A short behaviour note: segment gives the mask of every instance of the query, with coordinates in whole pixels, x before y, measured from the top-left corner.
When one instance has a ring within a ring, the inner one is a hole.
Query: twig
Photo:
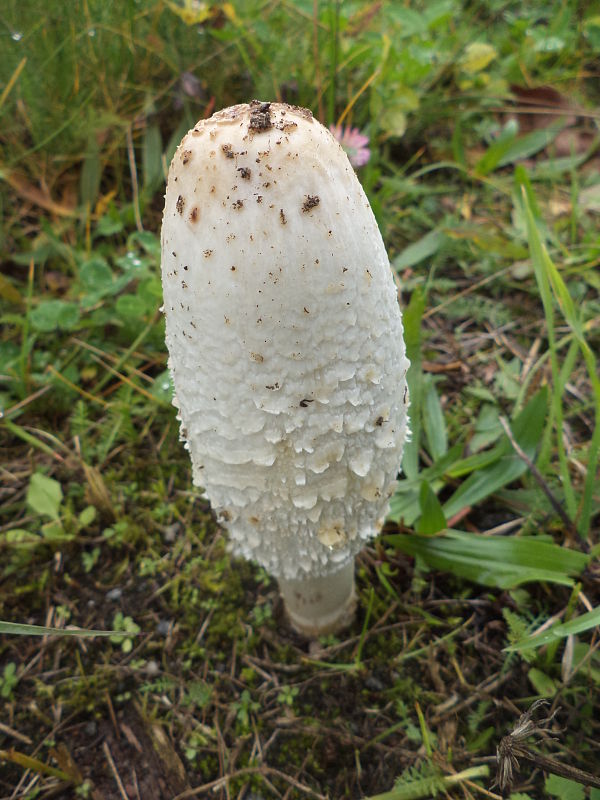
[[[0,732],[24,743],[30,745],[34,742],[27,736],[1,722],[0,723]]]
[[[261,767],[252,767],[242,768],[229,775],[226,775],[195,788],[189,789],[175,796],[172,800],[187,800],[198,796],[205,792],[219,788],[228,785],[231,780],[244,776],[251,775],[260,775],[264,778],[268,775],[273,777],[277,777],[285,781],[300,791],[318,800],[326,800],[326,796],[320,794],[281,771],[270,767],[263,766]]]
[[[519,457],[525,462],[534,478],[548,499],[556,513],[558,514],[567,529],[570,538],[577,539],[577,532],[573,523],[560,503],[554,495],[538,469],[529,457],[523,450],[515,439],[506,417],[500,416],[499,420],[513,448]]]
[[[134,148],[131,128],[129,125],[126,130],[127,150],[132,183],[133,197],[133,205],[136,227],[139,232],[144,231],[141,216],[139,202],[139,192]]]
[[[591,787],[600,788],[600,778],[577,768],[563,763],[555,759],[532,751],[528,748],[522,745],[513,745],[511,751],[513,755],[525,760],[546,771]]]
[[[107,742],[104,740],[103,746],[103,750],[114,778],[119,790],[119,792],[123,800],[130,800],[118,772],[109,747]]]
[[[577,768],[563,763],[554,758],[530,750],[522,741],[532,737],[538,737],[534,740],[535,744],[548,734],[550,725],[556,716],[558,709],[543,719],[535,721],[535,713],[539,708],[549,705],[548,701],[542,699],[534,702],[528,710],[521,715],[514,730],[508,735],[502,738],[497,749],[497,758],[498,770],[495,784],[502,790],[506,788],[511,789],[513,782],[513,771],[520,771],[519,758],[527,761],[544,770],[591,787],[600,788],[600,778]]]

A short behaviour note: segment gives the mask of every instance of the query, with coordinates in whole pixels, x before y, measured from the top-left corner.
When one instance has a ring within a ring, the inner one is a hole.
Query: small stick
[[[600,777],[595,776],[578,768],[570,766],[561,762],[556,759],[534,752],[522,745],[512,745],[512,754],[535,765],[546,771],[591,787],[600,788]]]
[[[532,475],[548,499],[556,513],[558,514],[566,527],[570,538],[577,539],[577,533],[573,522],[552,492],[540,472],[532,461],[519,445],[514,436],[508,422],[505,417],[501,416],[499,420],[513,448],[517,454],[527,465]]]
[[[24,743],[29,745],[33,744],[32,740],[27,736],[1,722],[0,723],[0,732],[6,735],[16,739]]]
[[[111,753],[108,743],[104,740],[103,746],[103,750],[114,778],[117,784],[121,797],[125,800],[130,800],[121,779]]]

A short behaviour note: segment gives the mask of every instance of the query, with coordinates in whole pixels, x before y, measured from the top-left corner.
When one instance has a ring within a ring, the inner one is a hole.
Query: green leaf
[[[35,512],[51,518],[58,521],[59,515],[59,510],[63,495],[60,483],[53,479],[46,476],[40,472],[36,472],[31,477],[28,488],[26,500],[29,507]]]
[[[422,404],[422,413],[423,425],[429,447],[429,452],[433,459],[436,460],[445,454],[448,448],[446,425],[441,405],[435,383],[431,378],[431,376],[427,376],[424,381],[425,386]]]
[[[171,376],[169,370],[165,370],[155,378],[150,389],[151,394],[159,400],[169,404],[172,402],[174,392],[174,388]]]
[[[205,707],[210,701],[212,694],[212,688],[203,681],[193,681],[187,685],[186,690],[185,702],[188,704],[194,705],[199,708]]]
[[[549,644],[573,634],[573,635],[585,632],[600,625],[600,606],[565,623],[555,625],[549,629],[539,634],[531,636],[516,642],[505,648],[506,651],[519,651],[521,652],[537,648],[544,645]],[[568,550],[563,548],[565,554],[573,554],[575,551]]]
[[[120,317],[127,323],[133,320],[138,320],[143,319],[148,309],[147,304],[143,298],[137,295],[128,294],[118,297],[116,304],[116,309]]]
[[[471,42],[465,49],[465,51],[459,62],[460,68],[466,73],[472,75],[481,71],[487,67],[497,56],[497,51],[492,45],[482,42]]]
[[[443,506],[447,520],[466,507],[473,506],[503,487],[515,480],[527,471],[527,464],[513,450],[505,434],[497,446],[488,453],[482,453],[472,457],[470,461],[471,468],[478,467]],[[547,413],[548,397],[547,388],[542,387],[512,422],[512,431],[517,443],[532,460],[541,438]],[[480,466],[491,458],[485,467]]]
[[[27,548],[39,544],[41,540],[40,536],[24,529],[15,528],[6,531],[0,534],[0,544],[16,548]]]
[[[587,555],[561,547],[536,536],[513,536],[491,537],[454,530],[447,530],[444,535],[431,537],[418,535],[394,534],[385,537],[385,541],[408,555],[419,557],[432,568],[451,572],[472,581],[488,586],[503,588],[513,588],[527,582],[543,581],[565,585],[574,585],[573,577],[582,573],[591,558]],[[515,645],[508,649],[516,649]]]
[[[100,159],[100,150],[95,133],[89,135],[87,150],[84,160],[80,178],[80,192],[81,202],[84,207],[93,208],[97,200],[100,184],[102,171],[102,167]]]
[[[469,441],[469,447],[472,453],[490,445],[502,436],[503,430],[499,421],[499,412],[497,406],[485,402],[480,411],[475,427],[473,435]]]
[[[79,277],[83,287],[87,292],[100,296],[111,291],[114,281],[113,276],[113,272],[104,258],[100,256],[95,256],[82,264],[79,271]]]
[[[96,508],[92,505],[85,507],[79,515],[79,522],[82,527],[87,527],[93,522],[97,515]]]
[[[407,247],[394,259],[393,264],[394,270],[399,271],[411,267],[432,256],[439,251],[448,240],[446,234],[439,230],[433,230],[428,233],[418,240]]]
[[[15,623],[0,621],[0,634],[25,635],[42,636],[53,635],[79,637],[110,636],[114,634],[114,631],[105,631],[85,629],[62,629],[43,626]]]
[[[41,302],[30,314],[30,320],[33,328],[39,331],[48,332],[58,329],[67,330],[72,330],[77,327],[80,317],[80,312],[78,306],[74,303],[54,299]]]
[[[160,129],[158,125],[155,123],[146,127],[143,140],[142,156],[143,178],[144,188],[153,193],[164,181],[162,162],[162,139]]]
[[[562,128],[563,124],[557,124],[549,127],[531,132],[522,136],[516,136],[516,129],[510,129],[506,135],[502,136],[488,148],[486,152],[475,166],[475,172],[481,176],[487,175],[496,169],[509,165],[533,155],[548,146],[556,137]]]
[[[528,672],[528,678],[538,695],[542,697],[554,697],[557,691],[556,683],[546,673],[539,669],[532,667]]]
[[[160,264],[161,254],[161,248],[160,237],[151,231],[135,231],[128,239],[128,246],[133,247],[136,243],[139,244],[144,251],[155,260],[156,264]]]
[[[585,796],[585,791],[583,786],[576,782],[554,774],[550,774],[546,779],[545,784],[545,791],[552,796],[560,798],[560,800],[584,800]]]
[[[523,205],[525,209],[528,239],[533,264],[545,312],[554,382],[553,408],[558,428],[558,443],[560,471],[563,482],[567,511],[571,519],[575,517],[575,498],[562,438],[562,401],[560,387],[561,378],[555,344],[553,294],[579,345],[593,390],[595,423],[588,453],[587,471],[579,514],[578,531],[584,537],[588,537],[593,511],[594,488],[597,482],[597,470],[600,459],[600,380],[596,356],[586,339],[582,321],[578,310],[560,273],[550,257],[540,234],[536,214],[535,200],[525,170],[519,173]]]
[[[439,501],[432,489],[427,481],[422,481],[419,497],[419,503],[421,510],[421,516],[417,525],[417,531],[422,534],[431,535],[443,530],[447,527],[446,519]]]
[[[426,302],[426,296],[422,288],[416,288],[412,295],[410,301],[403,314],[404,334],[407,356],[411,363],[407,376],[407,380],[410,392],[411,401],[413,408],[420,409],[421,405],[422,383],[421,356],[421,322]],[[412,436],[405,446],[402,467],[407,478],[415,478],[418,474],[420,435],[420,414],[416,413],[411,420]]]

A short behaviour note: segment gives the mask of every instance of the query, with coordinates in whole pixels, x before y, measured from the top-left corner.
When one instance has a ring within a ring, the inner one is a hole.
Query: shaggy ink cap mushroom
[[[184,137],[170,165],[162,230],[162,273],[167,345],[182,433],[192,458],[194,484],[203,487],[236,555],[256,561],[277,578],[292,625],[308,635],[338,629],[351,620],[354,607],[354,556],[381,528],[395,484],[408,425],[406,375],[408,366],[396,290],[385,248],[369,203],[341,145],[307,110],[285,104],[252,102],[227,108],[202,121]]]

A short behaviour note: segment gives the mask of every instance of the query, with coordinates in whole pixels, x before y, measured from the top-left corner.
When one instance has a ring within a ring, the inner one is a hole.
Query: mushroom
[[[162,275],[169,361],[183,438],[191,455],[194,485],[203,487],[221,524],[227,529],[232,554],[256,561],[277,579],[292,627],[308,636],[341,629],[352,620],[355,608],[354,557],[382,526],[395,485],[408,425],[405,345],[396,289],[385,248],[368,200],[340,144],[306,109],[284,104],[254,101],[221,110],[189,131],[176,151],[169,172],[162,229]]]

